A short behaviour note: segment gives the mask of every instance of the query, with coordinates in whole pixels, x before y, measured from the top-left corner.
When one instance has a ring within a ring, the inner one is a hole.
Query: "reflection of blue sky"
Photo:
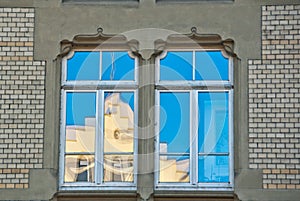
[[[198,142],[199,152],[203,152],[207,153],[214,152],[228,152],[228,108],[228,92],[215,92],[207,93],[200,92],[198,95],[198,106],[199,110],[198,117],[199,115],[198,138]]]
[[[198,162],[198,181],[201,182],[229,182],[229,157],[227,156],[207,156],[203,157],[199,157]]]
[[[106,100],[106,98],[110,96],[114,93],[118,93],[120,96],[121,101],[123,101],[125,103],[129,104],[130,108],[131,106],[132,111],[134,111],[134,93],[132,92],[105,92],[104,95],[104,100]]]
[[[66,95],[66,125],[80,125],[84,126],[85,124],[85,118],[88,117],[94,117],[95,119],[96,109],[96,93],[88,92],[81,93],[77,92],[68,92]]]
[[[165,123],[164,124],[160,123],[160,143],[167,143],[168,149],[167,147],[168,152],[172,152],[181,153],[189,152],[189,136],[190,128],[189,130],[190,118],[190,102],[189,93],[160,93],[160,107],[163,108],[164,112],[160,112],[160,121]]]
[[[99,68],[100,56],[99,52],[75,52],[72,58],[70,58],[67,62],[67,80],[98,80],[99,78]]]
[[[127,52],[102,52],[102,80],[134,80],[134,69],[135,65],[134,63],[134,59],[130,58]],[[114,62],[113,69],[112,66],[112,62]]]
[[[224,57],[223,56],[221,52],[222,51],[211,51],[205,52],[207,51],[204,51],[200,52],[196,52],[196,62],[195,60],[196,66],[196,72],[195,77],[196,75],[196,80],[228,80],[228,59]]]
[[[195,71],[195,80],[229,80],[229,75],[228,68],[229,66],[228,59],[223,56],[221,51],[195,51],[195,65],[193,70],[193,52],[191,51],[180,52],[174,51],[170,51],[164,58],[160,60],[160,80],[193,80],[193,71]]]
[[[78,51],[74,53],[73,57],[67,60],[67,80],[99,80],[100,62],[100,52]],[[101,80],[134,80],[135,60],[129,56],[127,52],[102,52],[102,71]]]
[[[165,58],[163,58],[160,62],[160,80],[192,80],[193,70],[192,64],[193,58],[192,60],[193,55],[191,51],[189,52],[168,52]]]

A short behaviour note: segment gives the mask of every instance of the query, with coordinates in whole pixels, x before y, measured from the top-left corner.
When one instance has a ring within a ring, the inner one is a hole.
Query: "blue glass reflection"
[[[135,63],[133,58],[129,57],[128,53],[126,52],[102,52],[102,80],[134,80],[134,71]]]
[[[190,107],[189,109],[190,102],[189,93],[160,93],[160,146],[165,146],[168,152],[185,153],[189,153],[189,134],[190,130],[189,126],[190,122]]]
[[[79,125],[83,126],[85,125],[85,121],[87,117],[94,117],[95,119],[96,113],[96,93],[84,93],[68,92],[66,95],[66,125]]]
[[[203,157],[199,157],[198,162],[198,182],[229,182],[229,157],[227,156],[205,156]]]
[[[166,57],[160,60],[160,80],[192,80],[193,70],[192,64],[193,56],[192,52],[168,52]]]
[[[222,51],[208,51],[210,52],[201,51],[203,52],[197,51],[195,60],[196,66],[196,71],[195,76],[196,80],[228,80],[228,59],[224,57],[223,56],[221,52]]]
[[[99,66],[100,56],[99,52],[75,52],[72,58],[70,58],[67,62],[67,80],[98,80],[99,78]]]
[[[206,92],[199,92],[198,95],[199,122],[198,131],[198,142],[199,152],[209,153],[212,152],[228,152],[228,145],[229,147],[228,138],[229,127],[228,120],[228,92],[222,93],[224,92],[214,92],[210,93]]]

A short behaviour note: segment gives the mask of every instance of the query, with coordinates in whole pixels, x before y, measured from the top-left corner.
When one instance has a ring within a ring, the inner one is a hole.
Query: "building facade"
[[[300,125],[299,121],[300,59],[300,2],[295,0],[141,0],[26,0],[22,1],[0,0],[0,200],[220,200],[295,201],[300,199]]]

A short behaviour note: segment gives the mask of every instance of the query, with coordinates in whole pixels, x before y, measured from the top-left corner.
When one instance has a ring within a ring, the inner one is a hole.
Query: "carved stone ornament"
[[[166,40],[158,39],[154,41],[154,50],[149,50],[149,55],[156,56],[160,54],[165,50],[170,49],[190,49],[221,50],[225,57],[237,57],[234,51],[234,43],[232,39],[222,40],[221,36],[217,34],[198,34],[196,27],[191,27],[191,33],[185,34],[172,34],[168,36]],[[103,49],[118,49],[131,51],[135,55],[139,55],[144,57],[142,52],[139,48],[139,43],[143,43],[134,39],[128,41],[125,35],[117,34],[104,34],[102,28],[98,28],[96,34],[83,34],[77,35],[71,40],[65,40],[61,41],[61,48],[60,53],[57,57],[63,57],[73,50],[80,49],[80,50]]]
[[[155,41],[155,44],[156,54],[160,54],[160,52],[161,52],[168,49],[184,49],[188,48],[193,49],[217,50],[221,50],[226,57],[230,56],[232,57],[236,57],[236,54],[234,52],[234,41],[231,39],[222,40],[221,36],[217,34],[199,34],[197,31],[196,27],[192,27],[191,29],[191,33],[185,34],[173,34],[168,36],[166,41],[164,41],[160,39]]]
[[[131,51],[133,54],[138,52],[138,41],[136,40],[132,40],[128,41],[126,37],[124,35],[104,34],[102,28],[98,28],[96,34],[84,34],[76,35],[71,41],[69,40],[65,40],[61,41],[61,48],[60,53],[57,57],[63,57],[67,55],[70,51],[78,49],[82,50],[87,49],[87,50],[96,49],[94,50],[101,49],[119,49]]]

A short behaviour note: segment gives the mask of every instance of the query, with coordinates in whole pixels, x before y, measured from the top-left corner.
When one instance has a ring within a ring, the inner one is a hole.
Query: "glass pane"
[[[171,152],[176,153],[189,153],[190,119],[190,102],[189,93],[183,93],[160,93],[160,149],[161,153]]]
[[[193,70],[193,61],[192,63],[193,53],[191,52],[168,52],[165,58],[161,59],[160,62],[160,80],[192,80]]]
[[[67,182],[94,182],[94,156],[92,155],[66,155],[65,158],[65,170],[64,181]]]
[[[135,63],[133,58],[129,57],[129,56],[127,52],[102,52],[102,80],[134,80],[134,73]]]
[[[109,92],[105,92],[104,95],[105,99],[104,112],[104,152],[133,152],[134,134],[134,92],[121,92],[117,93]]]
[[[66,152],[94,152],[95,136],[95,128],[96,122],[95,120],[96,116],[96,93],[92,93],[68,92],[66,95]]]
[[[199,157],[198,162],[198,182],[229,182],[229,157],[227,156],[206,156],[204,157]]]
[[[189,182],[189,167],[190,165],[189,160],[189,156],[160,156],[160,167],[159,182]]]
[[[99,78],[99,66],[100,56],[99,52],[75,52],[72,58],[68,59],[67,64],[67,80],[98,80]]]
[[[228,152],[229,150],[228,148],[229,144],[228,140],[229,134],[228,108],[228,92],[214,92],[210,93],[206,92],[200,92],[198,95],[199,122],[198,131],[198,142],[199,152],[209,153],[212,152]]]
[[[134,166],[133,155],[104,155],[104,181],[107,182],[133,182],[134,174]]]
[[[224,57],[223,56],[221,51],[211,51],[207,52],[196,52],[196,59],[195,57],[196,63],[196,71],[195,76],[196,74],[196,80],[228,80],[228,59]]]

